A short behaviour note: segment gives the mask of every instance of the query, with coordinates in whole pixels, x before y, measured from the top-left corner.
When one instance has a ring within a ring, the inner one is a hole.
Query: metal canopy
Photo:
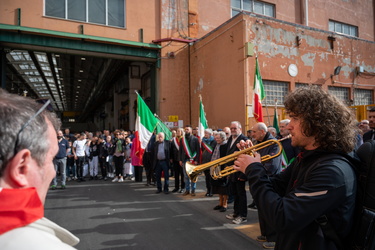
[[[112,86],[114,81],[127,72],[129,65],[133,62],[157,63],[159,45],[148,44],[112,39],[105,39],[98,37],[45,30],[0,24],[0,46],[4,49],[6,60],[6,88],[11,92],[21,94],[25,93],[29,96],[36,99],[50,99],[55,110],[59,112],[67,111],[82,112],[81,119],[88,119],[87,115],[101,105],[101,101],[108,99],[108,91]]]

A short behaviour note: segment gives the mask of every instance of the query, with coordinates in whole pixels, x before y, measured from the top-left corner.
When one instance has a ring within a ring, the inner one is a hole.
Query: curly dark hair
[[[317,86],[308,86],[310,87],[299,88],[286,96],[284,103],[287,113],[295,115],[301,119],[301,123],[302,133],[307,137],[314,136],[317,146],[324,150],[331,151],[342,151],[347,153],[352,151],[355,147],[357,130],[356,125],[356,121],[350,109],[334,96],[328,93]]]

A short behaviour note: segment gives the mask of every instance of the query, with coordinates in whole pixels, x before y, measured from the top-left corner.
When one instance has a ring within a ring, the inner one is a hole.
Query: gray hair
[[[224,131],[219,131],[215,134],[218,135],[219,135],[222,140],[225,141],[226,141],[227,137]]]
[[[231,124],[236,123],[238,126],[238,128],[242,128],[241,123],[238,121],[232,121]]]
[[[12,94],[0,89],[0,140],[2,144],[0,148],[0,178],[9,161],[14,157],[16,153],[23,149],[29,149],[34,160],[35,159],[39,166],[43,165],[48,151],[50,147],[50,141],[46,139],[48,135],[48,125],[47,121],[50,121],[56,132],[60,129],[61,123],[54,113],[45,110],[34,118],[23,130],[19,135],[17,144],[17,135],[21,129],[29,120],[33,116],[38,112],[42,105],[32,99]]]
[[[290,123],[290,119],[283,119],[285,120],[281,120],[280,123],[283,124],[288,125]]]
[[[213,134],[213,130],[209,128],[205,129],[204,132],[206,132],[212,135]]]
[[[256,124],[258,125],[258,129],[260,130],[264,130],[262,131],[266,132],[268,131],[267,127],[265,123],[259,122],[261,123]]]

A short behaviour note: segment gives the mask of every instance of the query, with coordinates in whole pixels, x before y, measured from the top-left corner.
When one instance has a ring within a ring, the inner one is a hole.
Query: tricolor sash
[[[180,139],[179,141],[177,137],[175,137],[174,136],[173,141],[177,149],[178,150],[179,150],[180,144]]]
[[[187,142],[185,137],[182,137],[182,143],[185,153],[189,158],[189,161],[192,162],[193,162],[195,157],[197,154],[197,152],[191,152],[191,150],[188,142]]]
[[[295,157],[288,161],[288,159],[285,151],[283,148],[282,153],[282,169],[284,169],[288,167],[296,158],[297,157]]]
[[[211,154],[212,154],[213,150],[212,146],[202,141],[202,144],[203,148]]]

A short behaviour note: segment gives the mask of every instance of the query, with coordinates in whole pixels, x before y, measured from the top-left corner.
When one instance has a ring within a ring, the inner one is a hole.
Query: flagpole
[[[267,112],[268,122],[270,126],[270,119],[268,109],[267,102],[265,102],[266,110]]]

